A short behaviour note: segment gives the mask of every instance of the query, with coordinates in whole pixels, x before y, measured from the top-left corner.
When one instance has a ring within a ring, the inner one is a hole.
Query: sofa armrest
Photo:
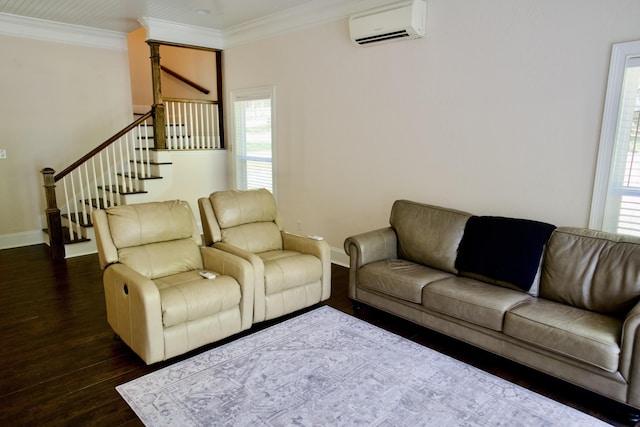
[[[344,245],[345,252],[350,256],[349,283],[349,297],[355,300],[356,294],[356,288],[358,281],[358,270],[366,264],[387,259],[397,258],[397,236],[393,228],[388,227],[376,230],[349,237],[345,240]]]
[[[265,295],[264,272],[264,262],[260,257],[252,253],[243,250],[235,246],[222,242],[216,242],[212,247],[237,256],[249,262],[253,270],[254,284],[253,317],[253,323],[265,320]]]
[[[640,355],[640,303],[639,301],[626,316],[622,328],[620,363],[620,371],[629,384],[628,399],[629,404],[636,407],[640,407],[640,364],[636,360]]]
[[[124,264],[115,263],[106,267],[103,278],[108,321],[112,328],[128,346],[134,350],[148,365],[165,359],[164,344],[164,330],[162,320],[160,295],[157,287],[152,281]]]
[[[241,317],[241,326],[242,330],[249,329],[253,322],[253,312],[254,296],[255,292],[254,285],[255,280],[253,267],[248,261],[240,257],[213,247],[202,247],[201,250],[205,269],[217,272],[223,275],[227,275],[232,277],[239,283],[241,290],[241,299],[240,303]]]
[[[290,250],[305,254],[309,254],[314,256],[320,260],[322,265],[322,291],[321,300],[323,301],[329,298],[331,293],[331,253],[330,248],[327,242],[323,240],[317,240],[304,236],[283,232],[283,249]]]

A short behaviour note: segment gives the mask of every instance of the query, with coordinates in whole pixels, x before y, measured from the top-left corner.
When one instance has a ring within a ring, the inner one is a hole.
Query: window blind
[[[640,236],[640,132],[639,128],[640,110],[640,57],[631,57],[626,60],[619,104],[611,168],[603,222],[603,229],[613,232]]]

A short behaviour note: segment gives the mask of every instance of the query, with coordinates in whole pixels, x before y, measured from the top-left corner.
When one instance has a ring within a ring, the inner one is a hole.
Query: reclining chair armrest
[[[237,256],[249,262],[253,270],[254,284],[253,317],[253,322],[259,322],[264,320],[266,315],[265,306],[265,295],[264,272],[264,262],[260,257],[252,253],[243,250],[235,246],[222,242],[216,242],[212,247]]]
[[[98,251],[99,263],[102,270],[104,270],[110,264],[118,262],[118,251],[109,232],[109,225],[106,212],[104,210],[96,209],[92,213],[92,219]]]
[[[636,359],[640,359],[640,301],[626,315],[622,329],[620,363],[620,370],[629,385],[627,397],[629,404],[635,407],[640,407],[640,364]]]
[[[285,250],[290,250],[305,254],[312,255],[321,260],[322,268],[322,291],[321,300],[323,301],[329,298],[331,294],[331,253],[329,245],[326,241],[313,239],[305,236],[284,232],[282,233],[283,241],[283,246]]]
[[[115,263],[110,265],[105,269],[103,277],[108,321],[112,328],[128,346],[134,350],[148,365],[165,359],[164,344],[164,330],[162,320],[160,295],[157,287],[152,281],[124,264]]]
[[[253,322],[254,288],[254,270],[252,266],[248,261],[230,253],[211,247],[202,247],[201,250],[205,269],[207,269],[218,272],[223,275],[227,275],[232,277],[239,283],[241,290],[241,299],[240,303],[241,317],[241,326],[242,330],[249,329]]]
[[[344,247],[346,254],[350,256],[349,281],[349,297],[356,300],[356,286],[358,282],[358,270],[366,264],[383,260],[397,258],[397,236],[394,230],[390,227],[379,229],[349,237],[345,240]]]

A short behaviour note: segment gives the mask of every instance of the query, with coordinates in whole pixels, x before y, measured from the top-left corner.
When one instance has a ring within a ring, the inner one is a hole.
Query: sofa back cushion
[[[536,280],[544,248],[555,226],[547,223],[522,219],[486,216],[473,216],[468,220],[459,248],[455,266],[463,275],[479,279],[493,284],[524,291],[530,291]]]
[[[393,203],[390,219],[390,224],[394,229],[397,235],[398,245],[398,257],[407,260],[456,274],[455,262],[459,243],[462,237],[466,223],[471,214],[465,212],[404,200],[399,200]]]
[[[544,257],[540,287],[540,296],[550,300],[557,301],[604,314],[623,315],[640,299],[640,239],[614,234],[579,228],[560,227],[553,234],[548,243]]]

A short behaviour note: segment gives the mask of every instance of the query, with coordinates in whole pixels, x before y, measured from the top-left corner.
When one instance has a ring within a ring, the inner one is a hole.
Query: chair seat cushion
[[[423,290],[423,306],[446,315],[498,331],[502,330],[505,313],[512,308],[531,298],[528,294],[518,291],[489,284],[465,277],[452,277],[429,284]]]
[[[556,353],[561,353],[565,355],[611,372],[617,371],[620,352],[619,340],[621,335],[622,321],[613,317],[543,299],[537,298],[519,306],[507,313],[505,320],[504,333],[511,336],[541,347]]]
[[[264,268],[265,292],[268,296],[285,290],[315,282],[320,280],[322,276],[322,264],[320,260],[314,256],[293,251],[283,250],[276,250],[258,254],[264,262]]]
[[[239,305],[241,297],[240,287],[236,280],[230,276],[219,275],[213,279],[205,279],[200,276],[198,271],[192,271],[163,277],[154,280],[160,294],[163,323],[164,328],[200,319],[229,309]]]
[[[371,263],[364,266],[359,270],[359,286],[368,289],[418,304],[422,303],[422,290],[424,286],[431,282],[453,276],[446,272],[409,261],[400,259],[390,259]]]

